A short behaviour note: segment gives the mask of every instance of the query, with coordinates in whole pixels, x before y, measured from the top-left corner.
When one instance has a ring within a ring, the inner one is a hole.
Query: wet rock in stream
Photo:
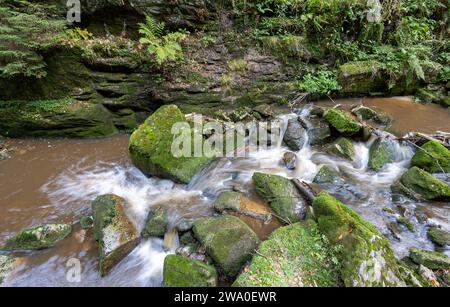
[[[345,179],[342,178],[338,170],[337,170],[333,167],[329,165],[325,165],[321,167],[321,168],[314,178],[313,182],[319,184],[324,184],[341,185],[345,183]]]
[[[437,270],[439,269],[448,270],[450,269],[450,258],[441,253],[437,252],[418,249],[414,248],[410,250],[410,258],[416,263],[420,265],[424,265],[426,267],[430,269]]]
[[[416,167],[413,167],[403,174],[399,181],[396,182],[393,186],[393,191],[398,191],[399,190],[408,196],[411,196],[417,199],[423,198],[427,200],[450,200],[450,185],[438,179],[432,175],[425,171]]]
[[[238,192],[227,191],[221,193],[218,197],[213,206],[216,211],[220,213],[225,213],[229,211],[244,215],[264,221],[269,221],[272,217],[271,210],[257,203],[252,201],[242,194]]]
[[[302,124],[297,117],[293,119],[289,119],[287,127],[283,140],[290,149],[294,151],[298,151],[303,148],[304,145],[306,141],[305,137],[306,131]]]
[[[218,283],[218,273],[214,266],[208,265],[200,261],[177,255],[168,255],[164,261],[163,278],[165,287],[216,287]]]
[[[352,161],[356,154],[354,146],[352,140],[349,139],[344,137],[340,137],[327,148],[326,151],[332,154],[342,158],[345,159]]]
[[[33,228],[24,230],[17,234],[12,238],[7,241],[4,246],[0,247],[0,250],[8,251],[21,250],[39,250],[49,248],[55,246],[56,243],[62,240],[68,236],[72,231],[72,226],[67,224],[45,224]]]
[[[295,153],[291,152],[288,152],[284,153],[282,161],[288,170],[292,170],[296,169],[297,161],[297,156]]]
[[[164,237],[168,230],[168,225],[169,223],[167,210],[161,207],[157,206],[158,207],[151,208],[149,212],[145,226],[142,232],[143,238],[154,237]]]
[[[195,236],[201,243],[205,247],[207,252],[225,275],[231,277],[236,276],[245,262],[249,260],[260,243],[258,236],[243,222],[239,218],[231,216],[223,216],[215,218],[204,218],[197,221],[194,225],[193,229]]]
[[[379,171],[384,168],[388,164],[394,162],[396,157],[396,152],[393,141],[388,138],[379,138],[371,145],[369,153],[369,160],[368,164],[371,169],[375,171]]]
[[[325,112],[324,117],[326,121],[340,133],[346,136],[352,136],[360,132],[362,128],[362,125],[348,114],[346,112],[339,110],[335,108],[330,108]]]
[[[134,225],[125,213],[125,200],[118,196],[110,194],[97,197],[92,204],[94,220],[94,239],[99,242],[99,269],[101,276],[107,275],[115,265],[116,265],[132,251],[139,244],[139,235]]]
[[[450,173],[450,151],[444,146],[440,143],[436,141],[429,141],[422,146],[416,153],[412,159],[412,165],[423,169],[431,173]]]
[[[0,286],[15,269],[16,267],[16,259],[12,257],[4,255],[0,255]]]
[[[436,227],[432,227],[428,230],[427,234],[429,239],[434,243],[439,246],[444,247],[448,245],[450,245],[450,232],[444,230]]]

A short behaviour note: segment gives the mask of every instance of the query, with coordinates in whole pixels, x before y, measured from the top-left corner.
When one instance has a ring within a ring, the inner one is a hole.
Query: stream
[[[99,195],[113,193],[127,199],[127,213],[139,229],[143,229],[149,209],[156,205],[167,205],[170,209],[170,223],[174,226],[181,221],[213,215],[212,203],[220,192],[233,189],[245,192],[250,199],[258,203],[262,202],[256,193],[251,178],[255,171],[270,173],[311,182],[323,164],[333,165],[347,178],[346,187],[334,190],[331,186],[329,191],[373,224],[389,238],[397,257],[407,256],[410,247],[434,250],[433,244],[427,239],[426,224],[419,223],[414,213],[420,212],[429,217],[427,224],[438,224],[450,231],[450,206],[445,203],[434,202],[418,203],[405,198],[393,202],[390,187],[408,167],[414,152],[409,146],[398,144],[396,161],[377,173],[368,169],[369,150],[374,138],[365,143],[355,143],[356,157],[350,162],[323,153],[320,147],[313,147],[307,144],[298,152],[297,168],[291,172],[279,163],[287,149],[281,145],[273,149],[253,152],[246,158],[218,159],[196,176],[189,185],[176,184],[171,181],[147,177],[134,167],[128,157],[128,135],[121,135],[100,140],[37,139],[9,140],[9,147],[14,150],[11,158],[0,162],[0,245],[21,229],[44,223],[73,223],[91,212],[91,202]],[[6,280],[6,286],[161,286],[163,264],[166,254],[174,253],[179,244],[176,236],[166,236],[165,240],[155,238],[142,241],[139,246],[104,278],[100,278],[97,268],[98,262],[98,246],[92,239],[92,230],[86,231],[75,225],[72,235],[60,242],[53,248],[41,251],[14,253],[20,260],[19,268]],[[437,131],[450,131],[450,111],[434,104],[422,105],[413,104],[409,97],[389,98],[346,99],[335,101],[345,108],[360,103],[388,113],[396,120],[388,131],[400,137],[410,131],[429,133]],[[401,230],[401,240],[394,237],[388,228],[389,223],[395,222],[397,216],[384,211],[386,207],[411,216],[417,231]],[[68,282],[69,259],[78,259],[81,265],[81,282]],[[266,238],[279,224],[262,225],[255,223],[252,227],[262,239]],[[297,115],[306,116],[311,106],[307,105],[296,111]],[[330,101],[318,101],[318,105],[330,105]],[[280,118],[285,121],[291,115],[285,115]],[[444,250],[445,254],[450,255],[450,250]]]

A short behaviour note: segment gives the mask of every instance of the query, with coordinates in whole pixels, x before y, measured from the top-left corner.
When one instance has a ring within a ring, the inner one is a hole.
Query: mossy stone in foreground
[[[352,287],[405,286],[399,267],[388,241],[374,226],[363,219],[355,212],[337,200],[326,192],[321,192],[313,203],[314,213],[318,221],[319,229],[328,239],[334,245],[340,248],[340,252],[338,256],[342,266],[341,271],[341,277],[344,282],[345,286]]]
[[[414,248],[410,250],[410,258],[416,263],[424,266],[430,269],[436,270],[441,269],[446,270],[450,269],[450,258],[441,253],[437,252],[421,250]]]
[[[427,172],[417,167],[413,167],[404,173],[400,179],[401,184],[405,187],[413,191],[428,200],[450,200],[450,186]]]
[[[446,173],[450,173],[450,151],[444,146],[440,143],[436,141],[429,141],[422,146],[420,150],[419,148],[416,153],[412,159],[412,165],[423,169],[431,173],[440,173],[444,172]]]
[[[269,240],[263,242],[260,246],[257,254],[253,259],[249,268],[238,277],[233,286],[244,287],[275,287],[279,286],[312,287],[333,287],[339,285],[339,274],[333,260],[332,248],[323,239],[317,229],[317,225],[313,221],[309,220],[308,222],[294,224],[284,227],[278,229],[270,236]]]
[[[221,216],[223,217],[201,219],[195,222],[193,229],[195,236],[201,243],[205,247],[207,252],[221,269],[225,275],[232,277],[237,275],[242,267],[251,257],[253,253],[259,245],[260,241],[258,237],[249,226],[236,217],[230,216]]]
[[[46,225],[41,225],[34,228],[24,230],[19,233],[12,238],[8,240],[4,246],[0,250],[12,251],[15,250],[39,250],[52,247],[59,241],[63,240],[65,238],[71,233],[72,229],[71,225],[63,224],[44,224]]]
[[[207,157],[192,157],[182,157],[176,158],[172,153],[172,145],[174,138],[172,134],[172,127],[178,123],[187,123],[184,114],[174,105],[166,105],[159,109],[144,122],[131,136],[129,146],[129,153],[134,164],[142,171],[146,174],[170,179],[184,183],[189,183],[193,176],[204,166],[214,158]],[[185,131],[187,135],[191,135],[191,131]]]
[[[126,215],[124,205],[125,200],[118,196],[110,194],[97,197],[92,204],[94,220],[94,239],[99,241],[99,268],[101,276],[107,275],[113,267],[129,254],[139,243],[139,236],[135,227]]]
[[[0,255],[0,286],[12,271],[15,269],[16,265],[15,262],[17,261],[12,257],[4,255]]]
[[[287,178],[275,175],[260,173],[256,172],[253,176],[253,180],[256,186],[257,191],[270,205],[275,213],[286,223],[294,223],[304,219],[306,215],[307,204],[298,191],[294,184]]]
[[[177,255],[170,255],[165,258],[163,271],[164,287],[213,287],[217,286],[218,278],[217,272],[214,266],[208,265],[200,261]]]
[[[334,108],[330,108],[325,112],[324,117],[326,121],[338,131],[343,134],[347,136],[351,136],[356,134],[362,129],[362,125],[345,112]]]

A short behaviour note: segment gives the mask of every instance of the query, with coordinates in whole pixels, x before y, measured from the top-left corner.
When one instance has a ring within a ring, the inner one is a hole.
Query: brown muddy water
[[[267,206],[255,193],[251,178],[255,171],[277,174],[310,182],[323,164],[330,164],[338,168],[348,179],[349,184],[343,190],[331,191],[387,235],[398,257],[404,257],[411,246],[429,249],[435,249],[426,236],[426,225],[418,223],[413,212],[419,212],[427,216],[430,224],[439,224],[450,231],[450,203],[415,203],[408,200],[392,202],[389,186],[408,168],[413,151],[409,148],[399,146],[399,160],[376,174],[367,169],[368,152],[371,142],[354,144],[358,156],[351,163],[324,154],[320,148],[306,146],[297,153],[299,159],[296,171],[287,171],[279,162],[287,149],[283,147],[256,153],[245,159],[219,160],[196,176],[189,186],[177,185],[170,181],[146,177],[132,166],[127,153],[128,135],[120,135],[112,138],[95,140],[41,139],[8,140],[8,148],[12,149],[11,158],[0,162],[0,245],[21,229],[44,223],[65,223],[76,224],[82,216],[90,214],[90,203],[98,195],[113,193],[125,198],[128,204],[127,213],[139,229],[143,228],[149,208],[156,205],[167,205],[170,209],[170,224],[175,225],[182,220],[213,215],[212,203],[221,191],[234,189],[246,191],[252,206],[258,206],[260,210],[267,210]],[[162,282],[162,269],[165,256],[174,251],[178,244],[177,238],[172,234],[164,239],[146,239],[105,278],[100,278],[97,269],[98,247],[92,240],[91,230],[85,231],[75,225],[73,234],[53,248],[42,251],[14,253],[19,258],[17,271],[6,280],[6,286],[160,286]],[[410,131],[429,133],[437,131],[450,131],[450,112],[437,105],[415,105],[410,98],[392,98],[347,99],[335,101],[346,108],[356,104],[362,104],[389,113],[395,120],[389,131],[401,136]],[[415,233],[400,228],[401,240],[394,238],[387,228],[401,212],[413,218],[417,228]],[[275,220],[267,224],[247,216],[240,216],[264,239],[281,224]],[[81,279],[75,282],[68,277],[71,259],[79,260],[81,267]],[[398,214],[393,216],[382,211],[387,206]],[[318,105],[333,105],[331,101],[320,101]]]

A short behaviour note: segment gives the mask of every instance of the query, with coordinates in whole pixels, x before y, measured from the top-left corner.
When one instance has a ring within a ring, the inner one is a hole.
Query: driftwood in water
[[[310,206],[312,206],[312,204],[314,201],[316,197],[316,192],[312,189],[310,185],[305,182],[301,181],[298,179],[292,179],[292,181],[298,190],[305,199]]]

